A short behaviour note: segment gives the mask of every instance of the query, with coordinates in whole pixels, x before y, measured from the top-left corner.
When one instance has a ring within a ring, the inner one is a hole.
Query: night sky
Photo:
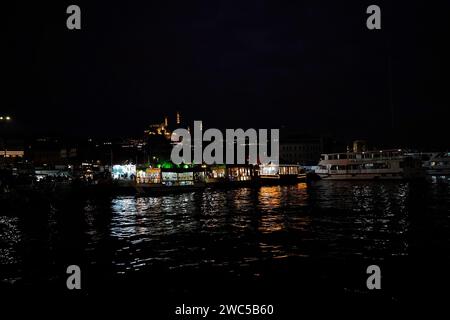
[[[314,134],[329,134],[342,139],[364,138],[385,144],[395,140],[402,144],[448,147],[448,129],[450,101],[449,61],[450,6],[448,1],[313,1],[215,0],[193,1],[76,1],[49,3],[23,1],[15,5],[2,5],[2,57],[1,111],[14,115],[14,130],[29,135],[40,134],[117,136],[141,134],[148,124],[162,121],[164,115],[174,116],[176,109],[188,120],[203,120],[205,126],[224,128],[278,128],[285,126]],[[371,4],[380,5],[382,14],[382,30],[367,30],[366,25],[366,7]],[[66,29],[66,7],[71,4],[80,5],[82,13],[82,30]],[[390,78],[392,83],[392,103],[395,113],[392,119],[389,89]]]

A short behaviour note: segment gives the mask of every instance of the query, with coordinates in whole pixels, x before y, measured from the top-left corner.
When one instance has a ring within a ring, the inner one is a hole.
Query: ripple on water
[[[101,263],[113,266],[115,272],[121,274],[150,269],[156,266],[171,270],[208,267],[220,268],[229,272],[239,273],[242,267],[255,268],[255,274],[261,274],[259,268],[267,261],[284,261],[291,258],[330,257],[344,258],[352,255],[370,258],[407,255],[411,246],[411,232],[424,232],[431,237],[437,237],[444,249],[449,249],[450,213],[450,193],[448,185],[432,182],[417,185],[406,182],[354,182],[320,181],[310,185],[278,186],[262,187],[258,189],[246,188],[223,190],[214,190],[157,197],[117,197],[109,201],[86,201],[80,208],[81,222],[67,226],[60,219],[65,213],[50,219],[51,228],[42,229],[50,247],[61,248],[78,246],[91,263]],[[18,250],[25,238],[29,238],[29,231],[20,229],[21,218],[0,216],[0,261],[3,266],[18,264],[31,250]],[[65,243],[58,235],[65,234],[65,230],[84,234],[83,241]],[[50,259],[58,259],[57,252],[49,249]],[[413,238],[416,244],[422,240]]]

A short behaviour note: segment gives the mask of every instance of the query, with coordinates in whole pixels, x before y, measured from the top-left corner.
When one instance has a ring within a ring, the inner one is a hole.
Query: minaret
[[[179,125],[181,124],[181,115],[179,111],[177,111],[176,114],[176,124]]]

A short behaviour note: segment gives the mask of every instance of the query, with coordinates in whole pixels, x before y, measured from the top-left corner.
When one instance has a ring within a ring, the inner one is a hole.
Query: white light
[[[6,120],[10,120],[12,119],[8,116],[6,116]]]

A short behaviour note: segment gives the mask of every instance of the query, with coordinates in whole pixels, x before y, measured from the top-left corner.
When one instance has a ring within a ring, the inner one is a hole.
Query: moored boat
[[[306,181],[306,171],[302,167],[298,165],[288,164],[279,164],[281,165],[273,164],[266,165],[260,165],[259,170],[258,179],[260,184],[288,184]]]
[[[154,194],[169,193],[188,192],[202,190],[206,187],[205,178],[205,172],[201,170],[190,168],[148,168],[145,170],[138,170],[134,186],[138,194]]]
[[[420,160],[409,156],[401,149],[395,150],[386,150],[366,151],[339,153],[325,154],[321,155],[321,159],[315,172],[321,179],[348,180],[370,180],[374,179],[393,180],[424,178],[424,171]]]

